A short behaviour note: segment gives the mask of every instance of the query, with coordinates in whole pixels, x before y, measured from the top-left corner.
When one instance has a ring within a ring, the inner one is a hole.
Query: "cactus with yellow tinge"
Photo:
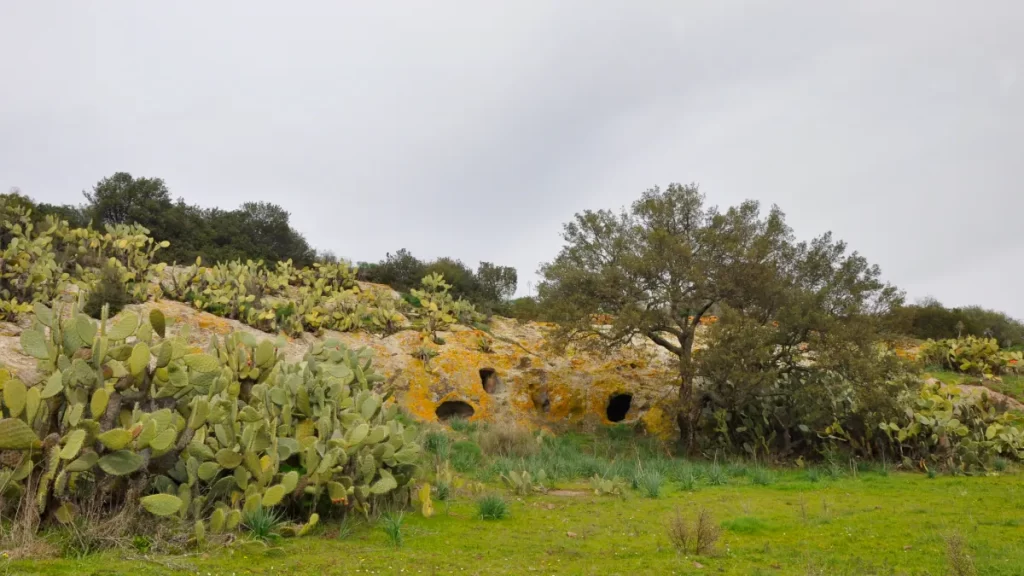
[[[156,516],[178,516],[196,523],[198,543],[205,535],[207,521],[210,534],[236,529],[243,510],[302,502],[315,507],[318,502],[368,512],[375,498],[408,488],[421,451],[413,436],[396,418],[397,406],[373,388],[384,379],[373,371],[370,351],[351,351],[335,340],[315,344],[301,363],[283,362],[277,343],[240,332],[212,340],[206,352],[195,353],[182,338],[169,335],[166,320],[156,309],[146,319],[131,311],[97,322],[77,311],[36,306],[36,323],[21,334],[22,349],[37,360],[44,378],[30,386],[0,370],[2,409],[0,421],[0,492],[4,497],[33,498],[41,511],[66,521],[73,517],[76,499],[88,494],[121,494],[127,486],[143,487],[142,507]],[[293,532],[304,534],[320,518],[315,515]]]

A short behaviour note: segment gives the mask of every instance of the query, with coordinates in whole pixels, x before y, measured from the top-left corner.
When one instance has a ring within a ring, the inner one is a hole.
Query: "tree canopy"
[[[751,201],[723,210],[708,205],[696,186],[672,184],[666,189],[648,189],[629,209],[616,213],[606,210],[582,212],[564,227],[565,245],[553,261],[542,266],[539,293],[547,314],[560,323],[557,339],[561,343],[619,346],[641,335],[670,351],[680,360],[679,423],[684,440],[692,446],[701,415],[694,385],[693,345],[697,326],[712,309],[730,310],[758,326],[773,324],[778,342],[801,341],[814,330],[819,335],[835,326],[833,322],[881,312],[899,299],[897,291],[879,282],[880,271],[856,253],[847,254],[845,243],[834,241],[830,233],[809,243],[796,243],[781,211],[775,206],[763,217],[757,202]]]

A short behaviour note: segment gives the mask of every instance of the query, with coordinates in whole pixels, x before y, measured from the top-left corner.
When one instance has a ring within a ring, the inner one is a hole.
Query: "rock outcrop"
[[[320,339],[336,338],[352,348],[369,347],[375,352],[375,364],[388,380],[382,385],[393,387],[395,400],[415,418],[430,422],[460,416],[473,420],[512,420],[528,426],[552,426],[562,424],[606,424],[617,422],[640,424],[648,433],[668,438],[673,436],[677,373],[672,355],[651,343],[639,343],[602,355],[579,352],[559,356],[547,350],[547,335],[552,325],[494,318],[489,333],[459,325],[440,335],[446,343],[437,347],[438,355],[426,363],[413,355],[422,343],[420,332],[408,330],[385,337],[368,333],[324,333]],[[179,302],[164,300],[128,307],[144,314],[156,306],[170,320],[172,333],[189,326],[189,341],[198,348],[205,348],[213,335],[221,335],[244,330],[262,338],[275,338],[240,323],[199,311]],[[34,360],[22,354],[18,336],[25,325],[1,324],[0,329],[0,363],[29,383],[39,380]],[[282,340],[281,347],[287,359],[300,360],[316,338],[306,333],[302,338]],[[479,339],[486,336],[493,343],[491,352],[480,350]]]

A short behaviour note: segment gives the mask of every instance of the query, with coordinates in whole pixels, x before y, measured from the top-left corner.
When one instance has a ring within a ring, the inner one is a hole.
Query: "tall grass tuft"
[[[524,458],[535,454],[539,451],[540,447],[533,434],[526,428],[512,424],[501,423],[479,433],[477,440],[483,452],[489,456]]]
[[[427,433],[424,439],[424,448],[429,452],[434,454],[442,460],[446,460],[450,457],[451,451],[451,440],[449,436],[443,432],[437,431]]]
[[[754,485],[767,486],[773,484],[775,481],[775,475],[769,470],[760,466],[756,466],[751,474],[751,481]]]
[[[396,548],[400,548],[403,544],[404,540],[402,532],[402,527],[404,520],[404,513],[400,512],[396,514],[389,512],[385,512],[381,518],[381,526],[390,544]]]
[[[660,471],[654,470],[638,470],[634,482],[637,487],[646,497],[655,499],[660,496],[662,487],[664,482],[664,478]]]
[[[249,512],[244,512],[241,521],[243,526],[253,538],[263,541],[267,541],[275,539],[279,536],[279,530],[283,524],[284,520],[283,516],[277,511],[271,508],[265,508],[261,506]]]
[[[478,507],[478,514],[481,519],[486,520],[501,520],[508,516],[508,504],[501,496],[495,495],[486,495],[479,499],[477,503]]]
[[[716,486],[722,486],[728,484],[728,476],[722,466],[716,462],[707,468],[705,476],[709,485]]]
[[[457,471],[463,473],[469,472],[477,468],[481,464],[482,454],[480,448],[476,443],[469,441],[461,441],[454,443],[451,447],[451,455],[450,459],[452,467]]]
[[[449,420],[449,424],[452,430],[457,432],[466,433],[474,432],[477,428],[477,423],[468,421],[468,420],[462,417],[455,417]]]

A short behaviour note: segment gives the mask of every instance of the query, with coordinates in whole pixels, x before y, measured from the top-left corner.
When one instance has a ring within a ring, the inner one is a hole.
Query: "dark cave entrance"
[[[446,421],[456,417],[463,418],[468,418],[474,415],[475,411],[471,405],[463,401],[451,400],[440,403],[435,410],[435,414],[440,421]]]
[[[479,373],[482,387],[489,394],[496,394],[504,391],[504,386],[495,369],[487,367],[479,369]]]
[[[620,422],[624,420],[631,407],[632,399],[632,394],[614,394],[609,400],[606,412],[607,419],[612,422]]]

